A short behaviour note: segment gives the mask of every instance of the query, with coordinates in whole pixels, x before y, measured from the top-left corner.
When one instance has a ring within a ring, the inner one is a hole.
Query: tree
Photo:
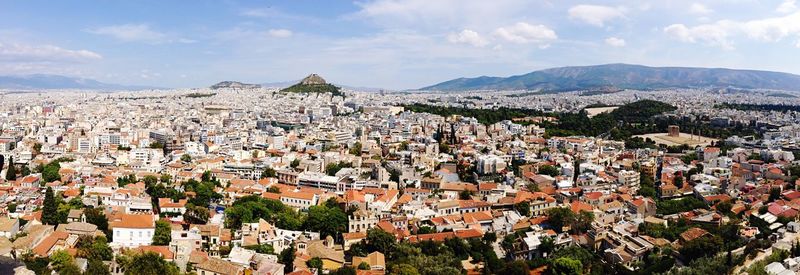
[[[0,173],[3,170],[5,162],[5,159],[4,155],[0,155]]]
[[[346,215],[342,209],[338,207],[337,203],[335,198],[331,198],[324,205],[312,206],[309,208],[307,217],[303,225],[303,229],[320,233],[320,237],[331,236],[338,240],[340,232],[346,232],[347,229],[348,219]]]
[[[561,174],[559,170],[555,167],[551,165],[543,165],[539,168],[538,173],[541,174],[548,175],[554,177],[555,177]]]
[[[436,230],[433,228],[429,226],[420,226],[417,230],[416,234],[425,234],[436,233]]]
[[[515,249],[516,237],[514,234],[507,234],[503,239],[501,243],[501,247],[505,250],[506,254],[509,256],[513,255],[515,253]]]
[[[43,207],[41,220],[43,224],[52,225],[57,225],[58,221],[57,204],[51,187],[47,187],[45,194],[45,198],[43,203]]]
[[[102,260],[111,260],[113,257],[113,251],[107,242],[106,238],[101,236],[96,237],[86,236],[81,236],[76,245],[77,252],[77,256],[88,259],[92,259],[94,258]]]
[[[323,264],[322,260],[318,257],[314,257],[307,261],[306,264],[309,267],[314,269],[318,269],[318,270],[322,268]]]
[[[169,222],[161,220],[157,220],[155,226],[155,230],[152,241],[153,245],[168,245],[171,240],[171,226]]]
[[[715,255],[718,251],[719,252],[722,246],[722,240],[718,236],[710,235],[705,235],[690,241],[685,244],[681,247],[679,251],[682,257],[689,262],[693,261],[699,258]]]
[[[85,274],[100,275],[111,275],[111,274],[108,268],[100,259],[94,258],[88,258],[88,264],[86,269]]]
[[[525,216],[530,216],[531,213],[530,204],[528,201],[523,201],[519,203],[514,205],[514,208],[520,215]]]
[[[245,248],[256,251],[257,253],[266,254],[270,254],[274,255],[275,254],[273,246],[265,243],[265,244],[247,246]]]
[[[727,201],[725,201],[718,203],[716,206],[716,210],[723,214],[726,214],[731,213],[732,205],[731,203]]]
[[[514,261],[504,266],[506,267],[502,270],[501,274],[520,275],[526,275],[530,274],[530,267],[523,261]]]
[[[419,271],[413,266],[408,264],[398,264],[400,265],[395,265],[390,268],[390,273],[388,274],[395,275],[420,275]]]
[[[55,252],[50,256],[50,261],[51,265],[55,271],[59,271],[63,268],[68,265],[74,265],[74,259],[67,251],[61,250],[59,250]]]
[[[296,168],[298,167],[300,163],[300,159],[299,158],[295,158],[290,164],[291,169],[292,168]]]
[[[396,240],[395,236],[381,229],[376,227],[377,228],[372,228],[367,231],[366,246],[368,253],[377,251],[389,256],[391,251],[396,244]]]
[[[171,183],[172,179],[172,176],[168,174],[162,174],[160,177],[159,181],[165,184],[167,184]]]
[[[575,221],[575,214],[569,208],[559,207],[548,209],[547,214],[548,218],[548,222],[557,232],[561,232],[565,226],[570,225]]]
[[[6,180],[11,181],[15,181],[17,177],[16,176],[16,172],[17,174],[16,168],[14,164],[14,161],[13,156],[11,157],[9,157],[9,164],[8,168],[6,172]]]
[[[279,255],[278,258],[278,262],[281,263],[285,265],[284,270],[285,273],[289,273],[293,271],[294,271],[293,262],[294,264],[296,250],[294,246],[296,245],[292,242],[290,246],[282,251]]]
[[[191,224],[206,224],[210,216],[210,212],[208,208],[203,207],[199,206],[193,206],[187,208],[183,215],[185,221]]]
[[[541,238],[539,248],[540,252],[541,252],[545,255],[549,255],[549,253],[553,251],[555,247],[555,243],[553,238],[548,236],[545,236]]]
[[[575,275],[582,274],[583,266],[582,268],[582,263],[578,260],[566,257],[561,257],[563,258],[558,258],[554,260],[551,266],[553,275]]]
[[[353,155],[360,156],[361,154],[362,148],[362,144],[359,142],[355,142],[353,146],[349,149],[349,153]]]
[[[181,161],[187,163],[191,162],[192,161],[192,157],[188,154],[183,154],[180,158]]]
[[[261,179],[268,178],[273,178],[277,176],[276,171],[272,168],[270,167],[266,167],[264,171],[262,173],[260,177]]]
[[[774,187],[770,189],[769,198],[769,202],[772,202],[780,198],[781,196],[781,192],[780,188]]]
[[[342,267],[329,273],[329,275],[354,275],[356,274],[356,270],[352,267],[348,266],[344,266]]]
[[[361,270],[369,270],[371,269],[369,264],[366,262],[362,262],[358,265],[358,269]]]
[[[159,254],[152,252],[145,252],[126,256],[122,259],[118,258],[118,261],[123,262],[122,266],[125,270],[124,275],[178,275],[179,271],[176,265],[173,263],[165,261]]]
[[[473,191],[468,190],[464,190],[459,193],[459,199],[462,200],[471,200],[473,195],[474,195]]]
[[[97,226],[98,230],[103,231],[108,238],[112,236],[111,232],[108,227],[108,220],[102,210],[98,208],[84,208],[84,214],[86,217],[86,221]]]

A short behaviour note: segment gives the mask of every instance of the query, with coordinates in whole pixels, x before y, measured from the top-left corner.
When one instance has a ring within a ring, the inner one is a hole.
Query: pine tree
[[[11,157],[9,157],[9,166],[6,172],[6,180],[13,181],[17,180],[16,179],[16,169],[14,165],[13,156]]]
[[[42,213],[41,220],[43,224],[52,225],[56,225],[58,222],[57,204],[54,195],[52,188],[48,187],[46,190]]]

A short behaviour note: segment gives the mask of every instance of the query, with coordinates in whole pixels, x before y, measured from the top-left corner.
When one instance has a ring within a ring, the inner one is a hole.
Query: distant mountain
[[[254,89],[261,88],[261,85],[257,84],[247,84],[235,81],[223,81],[210,86],[211,89]]]
[[[128,85],[112,84],[100,82],[92,79],[81,78],[58,75],[40,74],[32,74],[34,75],[14,76],[0,76],[0,89],[40,90],[47,89],[76,89],[99,90],[136,90],[159,89],[155,87]]]
[[[298,83],[288,87],[280,90],[281,92],[296,93],[330,93],[336,96],[341,96],[343,95],[340,88],[334,85],[327,83],[323,78],[316,74],[311,74],[303,79]]]
[[[715,68],[665,67],[650,67],[638,65],[620,64],[609,64],[605,65],[564,67],[536,71],[526,74],[507,77],[492,77],[484,76],[473,78],[459,78],[418,89],[422,90],[455,91],[474,90],[526,90],[567,91],[615,88],[624,89],[696,88],[721,88],[766,89],[800,91],[800,76],[786,73],[750,70],[740,70]]]

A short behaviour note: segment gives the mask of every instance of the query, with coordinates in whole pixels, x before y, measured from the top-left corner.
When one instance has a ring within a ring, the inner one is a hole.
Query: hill
[[[51,89],[76,89],[99,90],[136,90],[159,89],[155,87],[128,85],[112,84],[100,82],[92,79],[63,76],[61,75],[37,74],[32,75],[14,76],[0,76],[0,89],[40,90]]]
[[[235,81],[223,81],[218,83],[211,86],[209,87],[212,89],[254,89],[261,88],[261,86],[257,84],[247,84]]]
[[[473,78],[459,78],[418,89],[422,90],[453,91],[476,90],[523,90],[564,91],[605,89],[613,88],[628,89],[697,88],[729,88],[785,90],[796,91],[800,90],[800,76],[786,73],[750,70],[740,70],[715,68],[665,67],[650,67],[638,65],[620,64],[609,64],[605,65],[565,67],[554,68],[537,71],[526,74],[507,77],[492,77],[484,76]]]
[[[282,92],[297,93],[330,93],[336,96],[341,96],[345,95],[340,91],[340,88],[336,86],[326,82],[323,78],[316,74],[312,74],[302,79],[299,83],[280,90]]]

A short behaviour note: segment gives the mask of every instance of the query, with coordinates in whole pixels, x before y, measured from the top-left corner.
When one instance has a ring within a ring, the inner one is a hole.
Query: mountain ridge
[[[450,91],[483,90],[536,90],[559,91],[590,90],[600,88],[643,89],[684,88],[725,88],[764,89],[800,91],[800,75],[771,71],[716,68],[684,67],[653,67],[619,63],[598,65],[558,67],[540,70],[524,74],[506,77],[482,76],[471,78],[461,77],[418,89],[416,90]]]
[[[31,74],[29,75],[4,75],[0,76],[0,89],[40,90],[57,89],[75,89],[98,90],[141,90],[160,89],[162,88],[139,85],[127,85],[107,83],[102,82],[92,79],[50,74]]]

